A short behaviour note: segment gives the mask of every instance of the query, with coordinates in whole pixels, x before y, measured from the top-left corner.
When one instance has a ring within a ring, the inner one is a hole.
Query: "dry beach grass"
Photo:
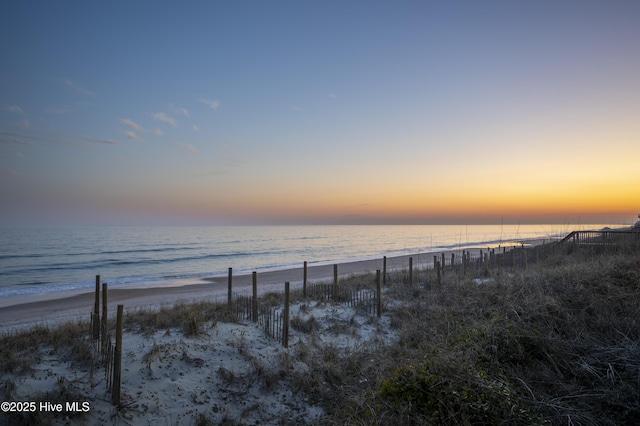
[[[392,272],[384,289],[382,318],[371,315],[359,307],[303,298],[300,290],[292,293],[290,343],[287,350],[250,321],[238,321],[222,304],[207,300],[127,311],[124,322],[122,404],[113,407],[105,386],[104,371],[94,357],[87,322],[72,321],[56,326],[36,326],[27,330],[5,333],[0,340],[0,367],[3,401],[89,401],[91,409],[88,413],[5,413],[1,420],[8,424],[165,424],[169,425],[244,424],[634,424],[640,423],[640,338],[636,316],[640,310],[640,255],[636,249],[554,255],[522,268],[500,268],[448,271],[439,285],[432,270],[420,271],[412,286],[405,271]],[[375,275],[364,274],[340,280],[341,287],[375,288]],[[281,294],[263,294],[261,303],[281,304]]]

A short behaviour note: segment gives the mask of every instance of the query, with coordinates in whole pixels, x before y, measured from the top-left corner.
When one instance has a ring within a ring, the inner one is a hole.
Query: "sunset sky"
[[[389,223],[618,223],[634,223],[640,210],[640,1],[225,1],[98,1],[3,1],[0,10],[0,222],[56,224]]]

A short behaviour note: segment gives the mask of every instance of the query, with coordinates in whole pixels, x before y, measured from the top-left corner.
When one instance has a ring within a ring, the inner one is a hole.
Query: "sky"
[[[640,2],[636,1],[279,1],[8,1],[0,3],[0,221],[7,223],[48,224],[321,224],[634,223],[640,210]]]

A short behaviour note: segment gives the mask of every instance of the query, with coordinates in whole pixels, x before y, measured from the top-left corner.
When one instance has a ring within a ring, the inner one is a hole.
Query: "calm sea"
[[[394,256],[468,247],[508,246],[525,239],[551,238],[563,235],[575,229],[599,229],[606,225],[575,225],[513,225],[381,226],[295,226],[129,227],[25,228],[0,228],[0,298],[5,297],[81,289],[91,290],[95,285],[95,274],[112,287],[137,287],[147,285],[173,285],[198,282],[200,278],[226,274],[229,267],[233,267],[236,274],[301,266],[305,260],[311,265]]]

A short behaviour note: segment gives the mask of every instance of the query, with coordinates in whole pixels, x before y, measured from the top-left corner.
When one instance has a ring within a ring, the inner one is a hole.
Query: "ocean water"
[[[197,283],[201,278],[225,275],[231,266],[236,274],[299,267],[306,261],[309,265],[334,263],[471,247],[510,246],[527,239],[556,238],[576,229],[599,229],[607,225],[560,225],[484,225],[408,226],[285,226],[109,227],[0,228],[0,298],[81,289],[92,290],[95,286],[95,275],[101,275],[102,282],[108,282],[110,288]]]

